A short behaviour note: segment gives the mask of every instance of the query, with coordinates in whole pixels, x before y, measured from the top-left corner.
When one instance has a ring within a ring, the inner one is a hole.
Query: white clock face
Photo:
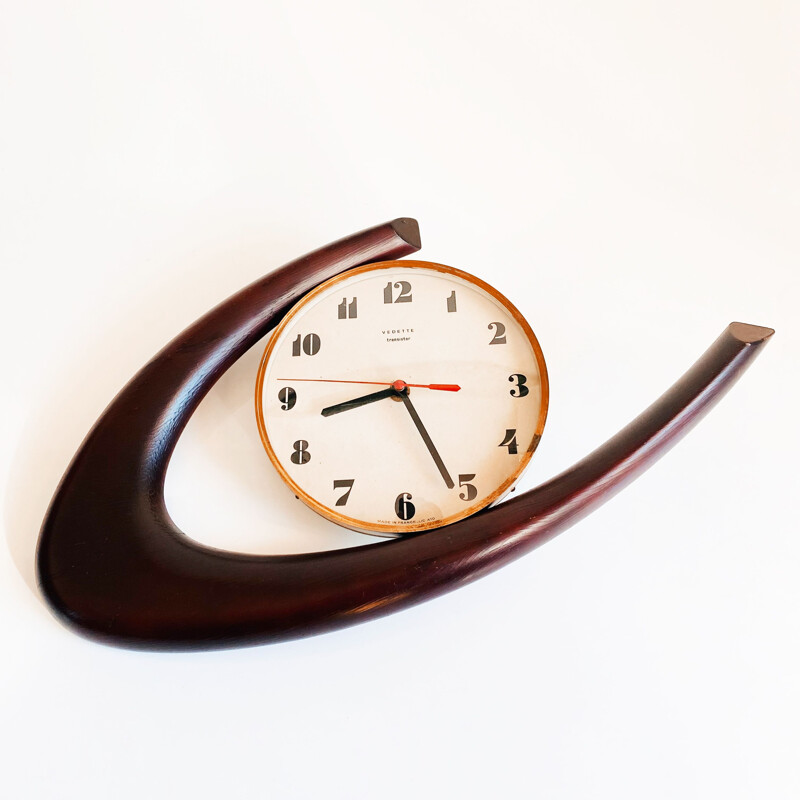
[[[286,316],[269,341],[260,366],[256,390],[256,408],[260,435],[271,460],[293,492],[319,513],[346,527],[386,536],[396,536],[452,523],[494,502],[508,490],[523,471],[539,441],[547,412],[548,389],[546,367],[535,335],[519,312],[491,287],[466,273],[428,262],[396,261],[365,266],[335,277],[309,294]]]

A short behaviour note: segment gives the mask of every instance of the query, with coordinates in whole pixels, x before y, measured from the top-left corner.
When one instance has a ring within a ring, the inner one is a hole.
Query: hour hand
[[[383,399],[394,396],[399,394],[395,388],[389,388],[375,392],[334,405],[322,409],[322,416],[329,416]]]

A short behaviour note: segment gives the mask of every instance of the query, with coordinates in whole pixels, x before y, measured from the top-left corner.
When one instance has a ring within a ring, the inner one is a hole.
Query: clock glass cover
[[[516,308],[488,284],[462,271],[427,262],[397,261],[367,265],[339,275],[311,291],[288,313],[269,340],[259,368],[256,389],[256,414],[262,441],[273,464],[296,496],[322,515],[346,527],[383,536],[397,536],[450,524],[500,499],[518,479],[539,442],[547,414],[548,382],[544,359],[533,331]]]

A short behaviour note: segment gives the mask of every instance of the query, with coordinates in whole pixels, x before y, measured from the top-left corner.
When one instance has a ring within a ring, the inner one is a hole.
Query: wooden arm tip
[[[740,322],[732,322],[729,326],[730,334],[743,343],[752,344],[762,342],[774,335],[775,330],[771,328]]]
[[[392,220],[391,225],[397,234],[399,236],[412,247],[416,250],[421,249],[421,237],[418,222],[413,218],[407,217],[403,217]]]

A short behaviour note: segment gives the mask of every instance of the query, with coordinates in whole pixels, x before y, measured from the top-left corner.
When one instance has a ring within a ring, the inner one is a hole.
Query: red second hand
[[[399,381],[389,382],[367,381],[342,380],[327,379],[276,379],[283,382],[330,382],[352,384],[359,384],[389,386]],[[461,387],[455,384],[409,384],[402,382],[406,386],[413,388],[423,388],[435,390],[455,392],[460,391]]]

